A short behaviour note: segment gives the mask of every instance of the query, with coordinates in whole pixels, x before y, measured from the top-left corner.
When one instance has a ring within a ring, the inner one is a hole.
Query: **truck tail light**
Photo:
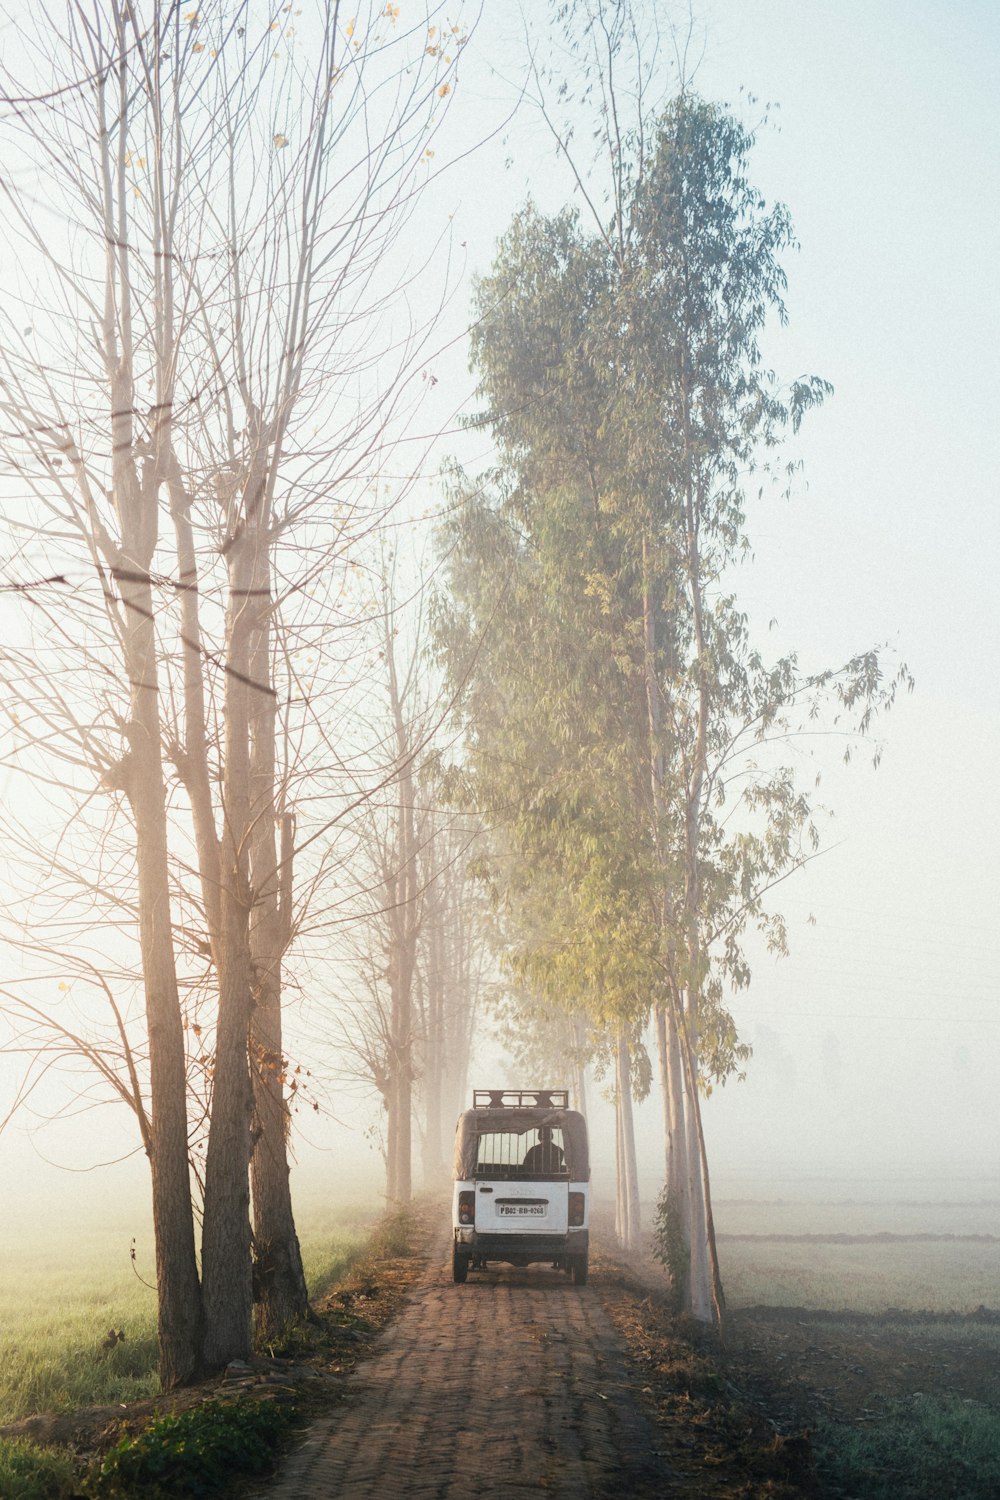
[[[568,1222],[571,1227],[582,1227],[584,1223],[585,1211],[585,1194],[577,1191],[571,1191],[568,1197]]]
[[[458,1219],[460,1225],[475,1225],[475,1191],[460,1191],[458,1202]]]

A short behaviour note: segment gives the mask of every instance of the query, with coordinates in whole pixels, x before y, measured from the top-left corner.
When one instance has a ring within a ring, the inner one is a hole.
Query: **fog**
[[[884,753],[876,770],[863,750],[845,767],[838,737],[819,734],[793,752],[831,810],[822,853],[773,896],[789,921],[789,957],[752,953],[753,985],[732,1000],[735,1019],[754,1050],[745,1077],[713,1092],[705,1114],[715,1193],[721,1198],[974,1198],[997,1193],[1000,1170],[1000,965],[997,958],[1000,706],[995,685],[998,652],[1000,321],[1000,128],[995,81],[1000,60],[1000,11],[974,0],[950,9],[913,0],[807,8],[796,0],[720,0],[706,8],[698,88],[739,107],[740,88],[781,107],[754,152],[755,179],[766,195],[789,203],[802,248],[789,262],[789,329],[772,332],[766,355],[784,372],[816,371],[833,381],[836,396],[808,420],[794,449],[804,468],[791,501],[766,496],[747,516],[754,549],[735,586],[768,650],[796,648],[807,666],[833,663],[883,640],[913,671],[917,689],[874,728]],[[462,331],[470,272],[486,270],[494,243],[528,188],[548,211],[568,196],[567,181],[529,108],[502,126],[519,75],[520,31],[506,6],[489,6],[466,58],[444,159],[486,122],[499,133],[442,177],[420,212],[425,233],[449,214],[464,266],[443,317],[455,346],[437,361],[428,419],[445,427],[470,396]],[[50,1074],[35,1100],[37,1118],[22,1111],[0,1137],[4,1214],[69,1232],[79,1216],[144,1214],[147,1182],[134,1131],[126,1110],[107,1105],[44,1124],[68,1100],[66,1077]],[[289,1044],[322,1075],[323,1111],[296,1120],[294,1181],[303,1205],[338,1197],[381,1202],[381,1159],[367,1132],[380,1119],[378,1103],[336,1078],[329,1054],[316,1061],[314,1024],[298,1026],[293,1011]],[[469,1087],[565,1082],[517,1078],[484,1017]],[[643,1197],[653,1199],[662,1176],[659,1104],[651,1097],[638,1110]],[[613,1123],[592,1079],[596,1190],[612,1194]],[[18,1059],[0,1057],[0,1118],[14,1099]],[[460,451],[473,467],[482,450],[452,429],[436,452]],[[414,505],[433,512],[441,497],[429,479]]]

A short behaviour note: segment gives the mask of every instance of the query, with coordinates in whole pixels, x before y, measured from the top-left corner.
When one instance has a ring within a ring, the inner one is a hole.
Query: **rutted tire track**
[[[655,1429],[633,1402],[625,1348],[591,1289],[575,1287],[567,1275],[539,1266],[523,1270],[495,1265],[458,1287],[451,1281],[450,1244],[442,1237],[428,1270],[395,1321],[382,1334],[376,1355],[355,1370],[353,1402],[315,1424],[300,1447],[285,1462],[270,1493],[272,1500],[367,1500],[405,1496],[410,1500],[520,1500],[538,1496],[567,1500],[662,1496],[669,1493],[668,1473],[659,1456]]]

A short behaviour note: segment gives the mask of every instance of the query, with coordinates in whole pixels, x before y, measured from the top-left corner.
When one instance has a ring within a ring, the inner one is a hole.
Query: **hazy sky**
[[[886,751],[877,773],[862,758],[844,771],[834,737],[798,748],[806,778],[823,773],[822,796],[836,811],[827,853],[786,887],[780,903],[790,917],[792,956],[780,964],[762,956],[752,990],[735,1003],[737,1019],[758,1046],[748,1082],[715,1095],[707,1113],[719,1184],[728,1196],[790,1187],[808,1174],[888,1177],[921,1191],[942,1174],[953,1183],[1000,1172],[1000,962],[996,954],[1000,812],[995,765],[1000,739],[996,664],[1000,649],[996,580],[1000,558],[997,407],[1000,401],[1000,105],[1000,7],[988,0],[957,0],[947,7],[918,0],[717,0],[700,8],[698,88],[754,121],[761,108],[741,103],[741,89],[779,106],[761,132],[752,173],[766,195],[789,204],[802,246],[788,261],[790,327],[768,339],[768,356],[785,376],[815,371],[833,382],[836,396],[809,420],[795,449],[805,474],[793,501],[767,500],[747,517],[756,556],[739,580],[741,600],[774,653],[796,646],[806,667],[828,666],[877,641],[888,641],[917,677],[916,692],[879,727]],[[569,188],[537,121],[528,114],[460,169],[444,175],[423,211],[427,223],[451,213],[456,251],[471,271],[487,269],[493,245],[529,185],[544,209],[558,208]],[[519,67],[515,7],[486,0],[485,17],[464,61],[449,136],[452,150],[501,113]],[[458,352],[438,362],[443,410],[461,401],[465,362]],[[654,1162],[657,1121],[649,1106],[642,1113]],[[447,315],[457,329],[467,292],[460,287]],[[9,1168],[18,1146],[0,1141],[0,1165]]]
[[[781,134],[761,137],[757,180],[791,206],[803,248],[792,266],[787,360],[830,377],[837,395],[809,426],[802,447],[810,490],[794,506],[777,508],[751,528],[759,557],[744,596],[759,621],[778,615],[782,640],[831,660],[876,638],[894,641],[917,677],[916,693],[883,725],[887,751],[880,770],[829,776],[839,845],[789,888],[789,914],[816,913],[817,927],[798,925],[789,962],[759,969],[758,983],[736,1012],[760,1036],[759,1069],[743,1096],[730,1091],[713,1116],[722,1150],[742,1170],[785,1160],[794,1174],[808,1148],[827,1172],[841,1155],[844,1174],[870,1163],[902,1177],[1000,1170],[1000,1113],[994,1081],[1000,1061],[1000,962],[997,957],[1000,815],[995,762],[1000,741],[998,572],[1000,543],[998,403],[1000,399],[1000,108],[996,89],[1000,9],[984,2],[941,6],[908,2],[880,5],[763,3],[716,6],[703,75],[706,92],[732,96],[736,76],[761,97],[780,101]],[[777,1065],[775,1041],[798,1060],[794,1075]]]

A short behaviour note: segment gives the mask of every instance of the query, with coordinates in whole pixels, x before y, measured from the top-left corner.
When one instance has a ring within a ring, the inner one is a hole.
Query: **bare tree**
[[[483,894],[470,873],[480,833],[478,826],[440,808],[440,795],[434,779],[425,778],[424,796],[427,804],[423,822],[425,832],[420,844],[420,882],[423,904],[415,995],[419,1116],[424,1183],[430,1185],[444,1179],[453,1121],[467,1102],[468,1077],[478,1022],[483,1015],[487,967],[490,961],[487,914]]]
[[[151,1159],[160,1305],[161,1380],[167,1388],[250,1350],[253,1246],[256,1239],[262,1329],[274,1329],[306,1308],[288,1189],[287,1118],[280,1024],[282,965],[294,935],[295,757],[324,739],[276,628],[379,519],[366,487],[398,429],[424,332],[393,327],[387,308],[407,277],[384,267],[425,175],[430,141],[451,90],[461,37],[433,10],[402,23],[394,6],[344,18],[337,0],[308,16],[211,1],[186,13],[177,4],[107,0],[89,8],[72,0],[62,12],[35,12],[21,80],[5,79],[3,129],[13,169],[3,182],[20,281],[0,316],[1,446],[19,506],[9,530],[11,557],[58,557],[74,589],[30,603],[32,634],[7,654],[12,696],[26,706],[10,755],[40,785],[60,758],[64,828],[100,797],[134,861],[98,887],[124,927],[134,921],[146,1010],[142,1042],[120,1058]],[[201,1284],[197,1274],[188,1156],[199,1113],[188,1119],[191,1078],[206,1085]],[[97,844],[77,872],[84,891],[102,857]],[[252,1153],[257,1226],[250,1227],[248,1173]]]
[[[358,925],[347,937],[349,966],[360,989],[347,1002],[340,1019],[342,1040],[356,1070],[376,1086],[385,1110],[386,1191],[390,1203],[408,1202],[412,1191],[412,1121],[415,1056],[414,998],[418,945],[423,917],[423,892],[420,885],[420,845],[425,833],[416,793],[420,764],[429,750],[437,709],[428,699],[428,683],[424,667],[420,609],[409,611],[397,600],[393,559],[383,556],[380,563],[379,608],[373,623],[381,681],[372,724],[373,775],[381,775],[381,789],[362,804],[356,826],[360,856],[354,867]]]
[[[425,647],[426,583],[420,575],[412,577],[383,548],[376,570],[378,596],[372,619],[372,686],[368,695],[367,776],[378,787],[360,803],[351,825],[358,847],[350,867],[351,901],[332,921],[328,939],[336,944],[344,991],[330,1016],[345,1075],[375,1090],[383,1108],[386,1189],[389,1202],[405,1202],[413,1190],[415,1125],[419,1126],[425,1182],[439,1180],[444,1164],[442,1112],[457,1105],[464,1090],[486,950],[481,898],[470,890],[469,868],[477,826],[444,809],[437,771],[442,727],[451,709]]]

